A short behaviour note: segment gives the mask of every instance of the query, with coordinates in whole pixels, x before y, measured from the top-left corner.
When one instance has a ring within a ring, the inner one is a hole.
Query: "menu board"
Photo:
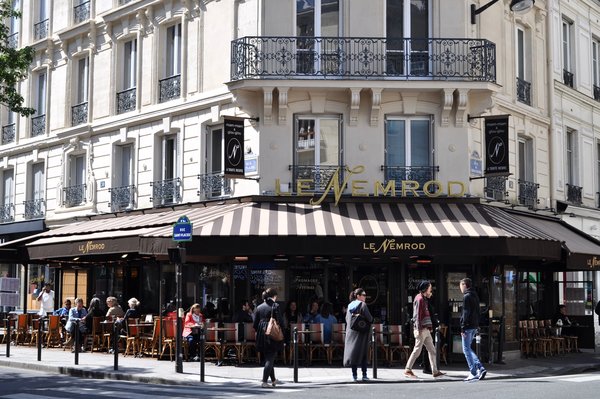
[[[286,301],[285,288],[285,270],[261,269],[251,269],[249,272],[249,278],[251,286],[257,291],[263,291],[267,288],[274,288],[278,294],[278,301]]]
[[[19,291],[20,279],[18,278],[1,277],[0,280],[0,291],[7,291],[14,292]]]

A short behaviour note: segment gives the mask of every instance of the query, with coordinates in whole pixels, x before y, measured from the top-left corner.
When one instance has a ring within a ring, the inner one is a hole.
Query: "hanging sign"
[[[224,175],[227,177],[244,177],[244,170],[245,166],[243,146],[244,142],[244,120],[242,119],[224,118]]]
[[[186,216],[181,216],[173,226],[173,241],[177,242],[181,242],[192,241],[193,229],[192,224]]]
[[[485,117],[485,143],[486,147],[485,168],[485,175],[490,175],[509,174],[509,156],[508,141],[509,119],[508,115],[496,116],[498,117],[491,116]]]

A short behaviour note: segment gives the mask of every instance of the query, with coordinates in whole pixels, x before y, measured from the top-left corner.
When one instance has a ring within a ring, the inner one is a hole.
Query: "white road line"
[[[578,383],[583,382],[595,381],[600,380],[600,375],[584,375],[582,376],[577,376],[569,378],[560,378],[559,381],[572,382]]]

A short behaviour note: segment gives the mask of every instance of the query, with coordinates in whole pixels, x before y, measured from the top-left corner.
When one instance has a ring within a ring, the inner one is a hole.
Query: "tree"
[[[24,100],[17,90],[17,83],[27,77],[29,67],[33,59],[34,53],[34,49],[30,47],[26,47],[19,49],[10,43],[10,27],[5,23],[13,18],[20,18],[20,12],[13,8],[13,0],[0,0],[0,104],[7,106],[10,111],[18,113],[23,116],[29,116],[35,113],[34,108],[23,107]]]

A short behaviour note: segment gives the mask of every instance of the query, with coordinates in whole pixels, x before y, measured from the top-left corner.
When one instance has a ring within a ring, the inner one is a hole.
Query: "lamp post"
[[[511,0],[510,7],[511,11],[518,14],[522,14],[528,12],[533,6],[536,0]],[[498,1],[499,0],[491,0],[486,4],[479,8],[477,8],[475,4],[471,4],[471,23],[476,25],[476,15],[480,14]]]

